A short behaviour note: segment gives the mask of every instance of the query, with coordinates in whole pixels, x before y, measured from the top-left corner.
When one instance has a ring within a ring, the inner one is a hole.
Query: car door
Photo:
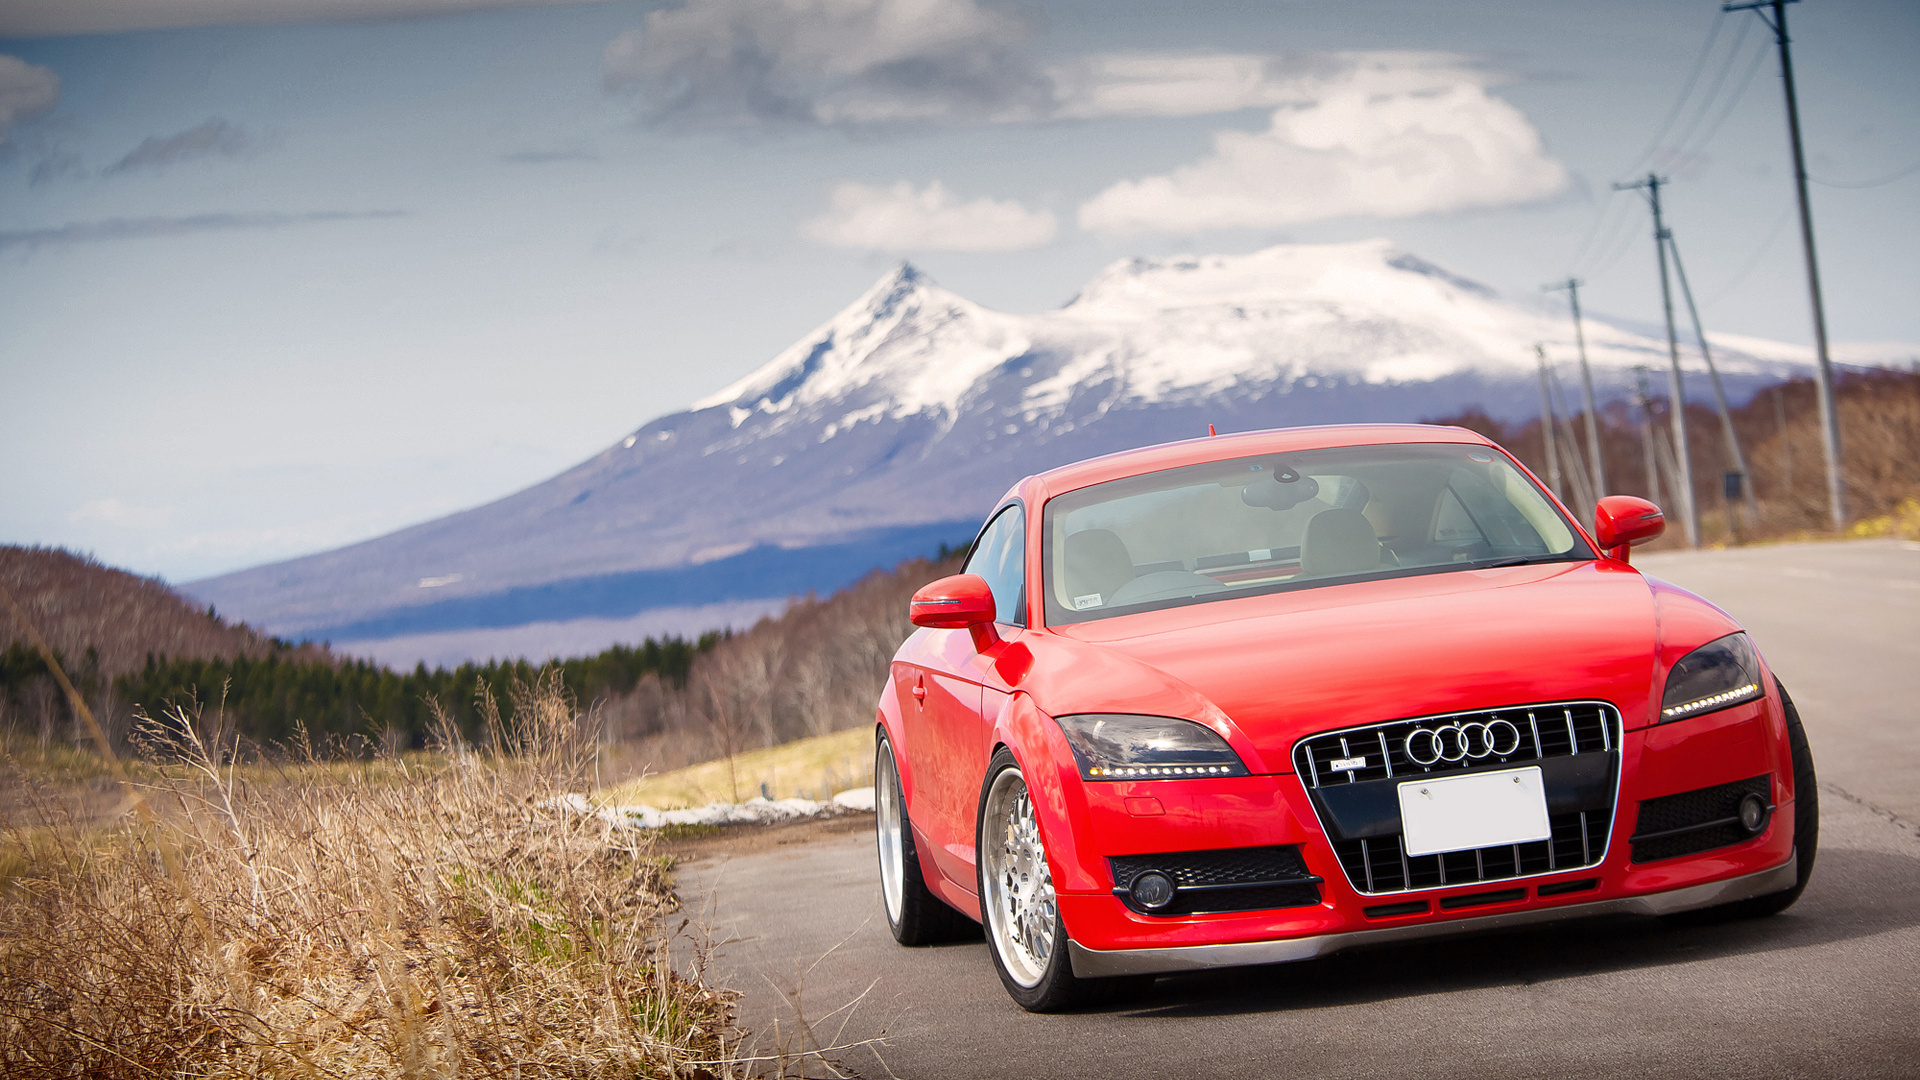
[[[908,732],[907,754],[915,791],[910,811],[917,836],[943,876],[970,892],[974,891],[974,833],[979,791],[986,769],[990,729],[982,714],[990,659],[978,652],[968,630],[929,630],[920,633],[896,676],[896,686],[905,681],[900,710]],[[981,534],[962,572],[981,575],[995,594],[998,621],[1009,629],[1024,622],[1024,514],[1016,503],[1000,511]]]

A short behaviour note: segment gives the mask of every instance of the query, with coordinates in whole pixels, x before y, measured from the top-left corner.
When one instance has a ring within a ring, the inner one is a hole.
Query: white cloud
[[[51,109],[57,101],[60,79],[50,68],[30,64],[14,56],[0,54],[0,142],[4,142],[9,131],[17,124],[31,119]]]
[[[1271,107],[1310,101],[1328,81],[1353,67],[1352,58],[1337,53],[1292,56],[1222,53],[1167,53],[1139,52],[1092,55],[1048,66],[1047,73],[1055,87],[1054,117],[1079,119],[1121,116],[1176,117],[1207,115],[1254,107]]]
[[[1301,74],[1284,80],[1248,80],[1241,92],[1247,97],[1283,93],[1294,99],[1276,109],[1266,132],[1219,131],[1211,155],[1168,174],[1118,182],[1083,204],[1078,216],[1082,228],[1112,233],[1181,232],[1243,227],[1274,227],[1349,215],[1398,217],[1524,202],[1551,196],[1567,184],[1565,167],[1545,154],[1538,132],[1519,110],[1487,92],[1492,77],[1452,57],[1430,54],[1375,53],[1348,55],[1334,70]],[[1199,79],[1187,98],[1222,100],[1224,79]],[[1119,108],[1125,96],[1109,88],[1106,107]]]
[[[958,203],[937,180],[918,190],[905,180],[886,188],[845,181],[833,189],[829,211],[805,223],[801,229],[807,237],[829,245],[897,253],[923,251],[998,252],[1018,250],[1046,244],[1054,238],[1058,226],[1052,212],[1029,209],[1016,201],[981,198]]]
[[[830,125],[1042,116],[1051,106],[1052,86],[1021,47],[1029,31],[1023,21],[970,0],[691,0],[682,8],[649,12],[642,27],[617,37],[605,50],[603,61],[608,86],[634,90],[645,113],[658,123],[722,126],[771,122]]]

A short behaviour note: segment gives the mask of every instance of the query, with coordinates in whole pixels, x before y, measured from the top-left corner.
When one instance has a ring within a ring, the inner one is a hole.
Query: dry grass
[[[664,865],[641,833],[610,833],[594,818],[549,810],[553,797],[583,788],[594,732],[554,679],[522,690],[513,732],[494,723],[492,747],[430,759],[390,760],[371,770],[292,766],[270,776],[227,764],[190,717],[175,714],[145,723],[152,756],[133,782],[152,810],[103,827],[61,815],[52,799],[28,799],[38,817],[13,813],[0,839],[0,1072],[10,1077],[357,1076],[671,1077],[727,1073],[728,1000],[669,962],[665,929],[675,918]]]
[[[738,802],[764,793],[773,798],[806,798],[825,801],[841,791],[872,784],[874,746],[872,726],[862,726],[827,735],[804,738],[773,747],[745,752],[734,758],[703,763],[605,788],[594,798],[602,805],[647,805],[662,809],[697,807],[716,802]]]

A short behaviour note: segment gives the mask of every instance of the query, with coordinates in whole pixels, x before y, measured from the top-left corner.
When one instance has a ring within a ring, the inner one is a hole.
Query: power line
[[[1891,183],[1920,171],[1920,161],[1915,164],[1876,180],[1860,182],[1847,182],[1827,180],[1809,175],[1808,179],[1815,183],[1830,187],[1856,190],[1876,187]]]
[[[1694,89],[1711,55],[1726,21],[1722,12],[1714,18],[1704,42],[1682,87],[1655,135],[1621,172],[1632,173],[1657,152],[1690,99]],[[1620,225],[1627,220],[1625,216],[1614,216],[1621,200],[1609,200],[1596,207],[1594,215],[1566,264],[1579,269],[1589,252],[1599,240],[1601,250],[1613,253],[1602,261],[1608,268],[1625,251]],[[1749,27],[1742,22],[1731,50],[1736,53]],[[1720,79],[1726,77],[1723,69]],[[1630,237],[1631,229],[1624,234]]]
[[[1766,54],[1764,49],[1756,52],[1753,59],[1739,85],[1702,138],[1691,146],[1686,146],[1686,139],[1682,143],[1682,148],[1673,151],[1673,160],[1696,154],[1708,146],[1738,105],[1763,64]]]
[[[1793,213],[1793,206],[1790,202],[1779,214],[1763,240],[1755,249],[1743,268],[1711,297],[1700,306],[1704,309],[1710,309],[1734,293],[1745,280],[1761,263]]]
[[[1679,94],[1662,123],[1658,132],[1648,144],[1621,172],[1633,173],[1658,150],[1687,101],[1702,71],[1722,28],[1725,24],[1724,13],[1720,13],[1714,20],[1709,33]],[[1743,37],[1748,25],[1743,22],[1739,31]]]
[[[1586,270],[1589,276],[1597,278],[1608,272],[1631,247],[1634,239],[1638,235],[1632,227],[1628,218],[1622,217],[1620,226],[1609,242],[1611,246]]]
[[[1738,58],[1744,42],[1747,24],[1743,24],[1710,88],[1700,102],[1683,132],[1673,145],[1684,146],[1692,137],[1718,100],[1720,91]],[[1669,161],[1676,155],[1675,150],[1670,149],[1665,152]]]
[[[1596,205],[1595,212],[1586,230],[1567,263],[1577,267],[1589,248],[1602,231],[1602,223],[1611,221],[1614,209],[1619,205],[1620,200],[1612,199],[1610,195],[1607,199]]]

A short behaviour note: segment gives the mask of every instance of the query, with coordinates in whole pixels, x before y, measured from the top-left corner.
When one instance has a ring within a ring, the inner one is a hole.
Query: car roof
[[[1083,460],[1037,474],[1015,486],[1014,491],[1044,497],[1102,482],[1182,466],[1267,453],[1278,453],[1339,447],[1404,443],[1443,443],[1495,445],[1485,437],[1463,427],[1418,424],[1355,424],[1283,428],[1203,437],[1123,451]]]

